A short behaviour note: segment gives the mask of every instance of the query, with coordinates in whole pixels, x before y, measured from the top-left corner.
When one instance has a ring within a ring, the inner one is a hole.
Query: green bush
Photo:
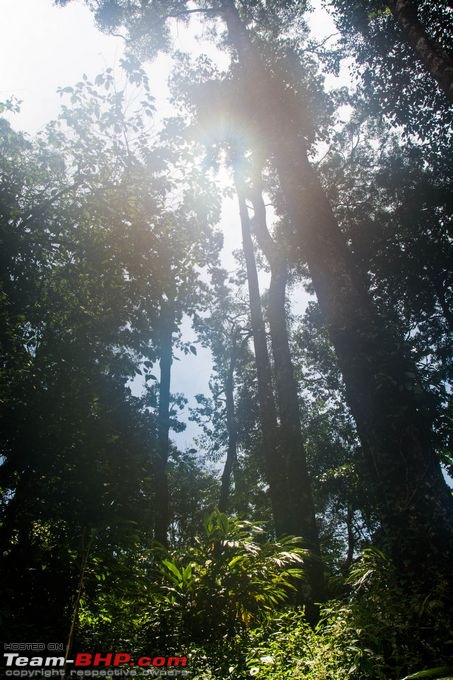
[[[345,596],[322,605],[320,621],[314,630],[306,621],[303,608],[290,607],[288,597],[296,580],[303,578],[304,551],[290,537],[276,543],[267,541],[262,528],[215,511],[205,520],[203,533],[190,545],[170,552],[137,548],[134,555],[122,556],[125,578],[116,582],[110,573],[103,580],[97,567],[98,589],[95,596],[84,598],[80,615],[82,641],[107,648],[124,647],[131,651],[140,650],[146,654],[175,654],[188,656],[193,680],[252,678],[311,680],[399,680],[404,677],[447,677],[453,634],[446,596],[441,583],[434,587],[430,599],[411,592],[383,553],[369,548],[352,567],[344,585]]]
[[[204,522],[204,535],[196,539],[192,546],[170,553],[160,564],[160,583],[152,606],[159,609],[161,621],[166,627],[170,626],[174,637],[201,644],[241,633],[262,621],[270,612],[287,599],[289,591],[294,589],[293,580],[302,578],[304,553],[293,538],[283,538],[277,544],[264,540],[264,532],[262,528],[249,522],[231,518],[215,510]]]
[[[321,609],[321,620],[314,631],[305,620],[302,610],[291,610],[282,615],[278,614],[250,632],[247,660],[248,674],[260,678],[289,678],[311,680],[397,680],[410,673],[415,673],[414,677],[443,678],[451,674],[451,668],[444,666],[451,658],[452,627],[446,601],[441,587],[433,591],[432,598],[421,600],[415,592],[410,598],[403,589],[391,564],[382,552],[370,548],[353,567],[347,580],[349,594],[343,602],[337,600],[325,604]],[[423,675],[415,672],[426,668]]]

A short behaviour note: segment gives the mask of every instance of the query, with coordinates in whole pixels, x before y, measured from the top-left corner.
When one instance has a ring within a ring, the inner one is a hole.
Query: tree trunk
[[[297,227],[301,245],[345,382],[349,403],[356,422],[365,457],[365,472],[371,482],[375,507],[379,510],[386,543],[401,566],[410,561],[413,570],[418,572],[421,557],[429,555],[437,562],[447,555],[453,556],[453,541],[452,502],[432,446],[430,404],[419,383],[416,370],[402,341],[393,335],[392,330],[378,314],[355,266],[318,178],[309,165],[304,147],[295,136],[291,140],[282,137],[279,145],[274,147],[274,156],[292,224]]]
[[[453,103],[453,60],[441,49],[434,44],[427,34],[417,15],[417,3],[412,0],[389,0],[388,5],[401,30],[404,39],[413,49],[416,55],[428,72],[434,78],[449,100]]]
[[[279,536],[289,533],[287,503],[287,492],[286,477],[284,473],[284,462],[281,455],[277,416],[272,384],[272,377],[266,339],[265,327],[261,304],[259,285],[252,240],[250,230],[250,221],[246,204],[244,188],[241,180],[236,174],[235,179],[239,205],[244,253],[246,264],[250,304],[251,322],[255,353],[260,421],[263,439],[263,453],[276,533]]]
[[[290,535],[300,536],[312,553],[303,561],[307,584],[296,583],[296,601],[305,603],[307,620],[314,625],[318,622],[319,610],[316,603],[324,600],[324,577],[323,568],[319,558],[319,545],[312,498],[302,446],[302,441],[299,428],[299,442],[294,441],[294,426],[289,421],[289,413],[286,402],[281,410],[284,414],[279,427],[272,386],[272,375],[267,348],[265,328],[261,305],[258,278],[243,184],[236,175],[236,185],[239,201],[244,251],[249,289],[252,328],[255,350],[260,411],[260,417],[266,468],[275,527],[277,536]],[[286,269],[283,290],[283,306],[286,281]],[[287,395],[287,386],[279,386]],[[283,309],[283,317],[286,333],[286,322]],[[284,376],[279,375],[278,382]],[[288,433],[286,427],[290,428]]]
[[[64,671],[63,680],[69,679],[68,664],[68,659],[71,653],[79,621],[79,616],[80,604],[83,592],[85,575],[89,557],[95,533],[95,529],[90,529],[84,528],[82,534],[81,559],[80,573],[78,585],[75,597],[67,643],[65,651],[64,664]]]
[[[353,525],[354,519],[354,511],[350,503],[348,501],[345,522],[346,522],[347,538],[347,552],[344,564],[342,566],[342,572],[346,577],[354,560],[355,540],[354,529]]]
[[[234,474],[237,462],[237,427],[235,414],[234,391],[234,375],[237,356],[237,340],[236,335],[233,335],[233,347],[232,345],[230,360],[224,386],[226,402],[226,418],[228,437],[228,442],[227,455],[221,481],[221,490],[219,502],[219,510],[222,512],[228,512],[230,505],[230,498],[231,478]]]
[[[285,308],[287,275],[287,262],[267,229],[265,206],[260,186],[255,184],[251,193],[254,212],[254,232],[259,245],[268,260],[271,270],[271,278],[269,290],[268,314],[277,393],[277,403],[280,420],[280,445],[285,464],[285,474],[287,479],[288,533],[302,537],[307,548],[319,558],[305,565],[308,572],[308,580],[312,589],[313,601],[320,602],[323,598],[324,585],[323,569],[319,559],[320,547],[311,484],[307,467],[306,454],[302,434],[298,398],[298,388],[294,373],[290,350]]]
[[[175,320],[174,306],[172,300],[164,299],[161,302],[159,325],[160,378],[158,414],[158,455],[156,469],[156,490],[155,527],[154,538],[166,547],[168,543],[168,532],[170,520],[168,478],[167,470],[169,451],[169,434],[170,424],[169,420],[170,400],[170,391],[172,356],[172,337]]]
[[[447,567],[453,556],[453,523],[452,500],[442,476],[432,444],[428,397],[423,395],[412,363],[407,357],[402,343],[378,315],[365,286],[353,263],[352,258],[320,181],[308,160],[306,142],[299,133],[294,102],[287,102],[289,96],[280,82],[276,82],[266,71],[243,26],[233,0],[222,0],[222,10],[230,39],[238,54],[244,78],[244,97],[248,96],[261,140],[274,160],[292,224],[297,234],[345,381],[349,403],[355,419],[364,454],[364,473],[367,477],[375,508],[380,514],[384,543],[398,564],[416,578],[420,575],[419,565],[429,560]]]

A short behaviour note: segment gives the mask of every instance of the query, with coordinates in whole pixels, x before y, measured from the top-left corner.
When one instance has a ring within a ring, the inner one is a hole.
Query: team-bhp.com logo
[[[80,653],[76,654],[75,659],[65,659],[64,656],[36,656],[30,657],[11,652],[4,654],[6,667],[15,668],[19,667],[26,668],[40,667],[42,668],[71,666],[75,668],[89,668],[110,667],[117,668],[132,667],[136,666],[140,668],[164,668],[185,667],[187,664],[187,657],[167,656],[169,657],[159,656],[153,657],[143,656],[133,660],[130,654],[126,653]]]

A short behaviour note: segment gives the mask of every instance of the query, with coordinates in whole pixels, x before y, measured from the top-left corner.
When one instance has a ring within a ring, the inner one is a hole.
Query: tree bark
[[[452,500],[445,483],[431,442],[431,421],[428,397],[421,390],[414,367],[401,342],[378,314],[361,277],[356,270],[351,255],[320,181],[308,160],[306,141],[299,133],[295,102],[287,99],[292,95],[266,71],[241,21],[233,0],[222,0],[222,11],[231,42],[238,54],[244,81],[244,97],[248,97],[260,138],[275,163],[290,219],[297,234],[344,378],[349,403],[356,422],[364,454],[364,470],[382,526],[383,542],[397,563],[415,578],[421,577],[419,565],[427,560],[447,568],[453,557],[453,523]]]
[[[244,186],[237,172],[235,177],[241,223],[244,256],[245,256],[249,294],[252,332],[255,351],[260,422],[263,438],[263,453],[276,533],[279,536],[289,533],[288,521],[286,477],[284,473],[284,463],[281,453],[279,437],[277,414],[273,391],[271,370],[267,346],[265,327],[261,304],[259,285],[250,227],[250,221],[246,203]]]
[[[64,663],[63,680],[69,677],[68,666],[68,658],[71,653],[79,621],[79,616],[80,604],[83,592],[85,575],[89,557],[95,533],[94,529],[89,530],[85,527],[82,533],[81,560],[80,573],[78,585],[75,597],[67,643],[65,651]]]
[[[288,533],[303,537],[304,545],[318,558],[306,563],[306,568],[309,582],[312,589],[313,601],[322,601],[324,593],[323,569],[320,560],[320,545],[310,478],[308,473],[306,455],[301,428],[298,398],[298,387],[296,382],[289,344],[285,304],[288,265],[285,257],[280,251],[278,245],[271,236],[267,227],[265,206],[259,181],[256,177],[251,192],[252,203],[254,210],[254,233],[258,243],[270,265],[271,277],[269,292],[268,314],[277,394],[277,403],[280,420],[280,444],[285,466],[285,475],[287,479]]]
[[[442,50],[434,44],[427,34],[417,15],[417,3],[412,0],[389,0],[388,5],[401,30],[404,39],[413,49],[425,68],[436,81],[451,103],[453,101],[453,60]]]
[[[347,552],[344,564],[342,566],[342,572],[346,577],[354,560],[355,540],[354,529],[353,525],[354,519],[354,511],[350,503],[347,504],[346,518],[345,518],[347,534]]]
[[[219,510],[222,512],[228,512],[231,503],[230,498],[231,478],[234,474],[237,462],[237,426],[235,414],[234,389],[234,375],[237,358],[237,338],[233,333],[233,344],[227,373],[224,384],[226,404],[226,418],[228,437],[228,442],[227,455],[221,481],[221,489],[219,503]]]
[[[299,145],[298,149],[286,147],[286,154],[275,157],[280,179],[285,194],[291,220],[298,227],[303,248],[320,306],[323,312],[345,382],[349,401],[365,454],[366,468],[372,480],[375,504],[379,510],[386,539],[399,562],[404,563],[413,552],[412,566],[416,569],[422,554],[427,555],[434,551],[440,560],[445,553],[452,554],[452,515],[451,500],[432,446],[430,407],[417,379],[416,369],[407,355],[403,344],[379,316],[355,269],[348,250],[318,179],[303,156],[295,156],[305,150]]]
[[[250,302],[252,331],[254,340],[258,386],[258,394],[266,469],[275,528],[277,537],[285,535],[294,535],[302,538],[310,552],[304,562],[306,581],[305,587],[296,582],[296,601],[305,603],[307,620],[314,625],[318,622],[319,614],[318,603],[324,599],[324,571],[319,556],[320,552],[312,498],[304,456],[298,445],[302,446],[301,435],[298,442],[294,441],[294,424],[289,422],[287,404],[279,412],[285,412],[279,426],[272,385],[272,373],[267,348],[266,335],[259,290],[259,285],[248,212],[245,200],[245,188],[236,173],[236,186],[239,200],[244,252],[246,263]],[[287,393],[287,387],[280,385],[281,389]],[[283,311],[283,318],[286,333],[286,322]],[[283,306],[286,276],[283,291]],[[278,382],[284,376],[279,375]],[[287,433],[285,427],[291,428]]]
[[[156,467],[156,492],[155,525],[154,538],[164,546],[168,546],[168,532],[170,520],[168,477],[167,469],[169,452],[169,438],[170,420],[169,416],[170,406],[170,392],[172,357],[172,337],[175,321],[174,303],[170,299],[162,299],[161,303],[159,325],[159,347],[160,357],[159,361],[160,373],[158,416],[158,455]]]

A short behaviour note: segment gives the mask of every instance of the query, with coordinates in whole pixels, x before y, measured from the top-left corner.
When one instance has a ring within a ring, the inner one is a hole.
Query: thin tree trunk
[[[348,503],[347,508],[346,520],[347,540],[347,552],[346,556],[345,561],[342,567],[342,571],[345,576],[348,572],[352,564],[354,556],[355,544],[355,539],[353,527],[354,513],[353,509],[350,503]]]
[[[156,468],[156,490],[155,529],[154,536],[157,541],[166,546],[168,542],[168,532],[170,520],[168,478],[167,470],[169,451],[169,437],[170,421],[169,417],[170,403],[170,392],[172,357],[172,337],[175,320],[174,303],[170,300],[164,298],[161,302],[159,325],[160,377],[158,415],[158,456]]]
[[[453,60],[429,38],[424,27],[417,16],[417,3],[412,0],[389,0],[388,5],[401,30],[404,39],[413,49],[416,55],[428,72],[434,78],[449,100],[453,103]]]
[[[305,546],[319,557],[306,565],[308,572],[308,580],[312,589],[313,600],[317,602],[323,600],[324,584],[322,564],[319,559],[320,547],[311,484],[308,472],[306,456],[301,427],[298,397],[298,390],[290,350],[285,307],[287,276],[287,264],[286,259],[269,233],[266,222],[266,212],[260,184],[256,185],[256,181],[251,193],[254,212],[254,232],[259,245],[268,260],[271,270],[269,293],[268,313],[277,393],[278,397],[277,404],[280,417],[280,444],[285,463],[285,472],[287,479],[288,533],[303,537]]]
[[[235,414],[234,391],[234,375],[237,358],[237,340],[235,335],[233,335],[233,345],[231,351],[229,366],[224,385],[226,402],[226,420],[228,436],[228,442],[227,455],[221,481],[221,490],[219,502],[219,510],[223,512],[228,512],[230,505],[230,499],[231,477],[234,475],[237,462],[237,426]]]
[[[274,521],[277,536],[294,535],[302,537],[311,551],[311,555],[306,558],[304,566],[306,578],[306,588],[295,583],[297,589],[296,598],[305,602],[307,619],[314,625],[319,619],[319,610],[316,604],[324,598],[324,577],[323,568],[319,558],[319,546],[312,498],[304,456],[301,459],[302,438],[297,442],[293,441],[294,432],[293,423],[288,422],[286,406],[280,410],[285,411],[279,427],[272,385],[272,374],[268,355],[264,320],[262,312],[257,271],[243,184],[236,172],[236,185],[239,201],[244,251],[249,289],[252,329],[255,349],[261,426],[268,483]],[[280,384],[282,391],[288,389]],[[290,427],[289,434],[284,428]]]
[[[250,304],[251,323],[255,352],[255,358],[257,373],[258,396],[260,421],[263,438],[263,453],[276,533],[278,537],[288,533],[287,490],[286,477],[284,473],[284,463],[280,449],[277,415],[273,392],[271,371],[266,338],[265,327],[261,304],[259,285],[252,240],[250,230],[250,221],[246,204],[244,190],[241,179],[236,175],[235,179],[239,205],[244,253],[246,265]]]
[[[421,560],[445,566],[453,557],[453,523],[452,500],[442,476],[431,438],[431,422],[428,397],[422,393],[412,362],[407,357],[402,343],[378,315],[362,279],[355,269],[352,258],[320,181],[308,160],[306,142],[299,133],[295,103],[288,102],[288,95],[280,83],[272,79],[266,71],[243,26],[233,0],[222,0],[222,11],[230,39],[238,54],[244,77],[244,97],[248,97],[261,140],[274,160],[292,224],[297,231],[300,247],[308,264],[312,280],[345,381],[349,403],[355,419],[364,454],[364,474],[368,477],[375,508],[380,514],[384,543],[400,566],[416,578],[421,577],[419,566]]]
[[[64,671],[63,680],[69,677],[68,670],[68,659],[71,653],[79,620],[80,601],[82,596],[87,565],[95,533],[95,529],[90,529],[84,528],[82,533],[81,562],[78,587],[76,593],[73,609],[70,628],[65,652],[64,663]]]

